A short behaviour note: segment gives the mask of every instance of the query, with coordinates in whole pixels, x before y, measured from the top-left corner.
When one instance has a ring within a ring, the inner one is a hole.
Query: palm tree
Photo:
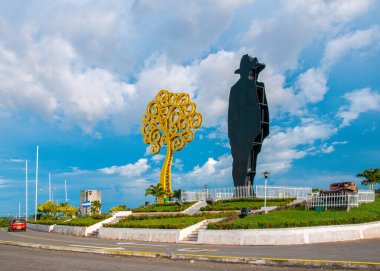
[[[92,201],[91,204],[90,208],[91,214],[100,214],[101,207],[102,205],[100,201],[98,200],[94,200],[96,201]]]
[[[360,183],[363,185],[368,185],[370,186],[370,190],[374,190],[374,185],[380,183],[380,168],[371,168],[373,169],[368,169],[363,171],[363,172],[356,175],[356,176],[360,178],[364,178],[364,180]]]
[[[166,193],[161,184],[159,183],[156,185],[150,185],[146,190],[145,196],[151,195],[155,197],[155,201],[156,205],[158,203],[158,199],[161,198],[166,195]]]
[[[175,198],[179,200],[181,199],[181,191],[182,193],[181,189],[177,189],[179,190],[174,190],[173,193],[173,198]]]

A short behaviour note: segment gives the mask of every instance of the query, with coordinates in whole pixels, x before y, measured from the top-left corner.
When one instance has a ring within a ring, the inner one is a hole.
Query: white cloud
[[[10,159],[5,161],[16,163],[25,163],[25,160],[23,159]]]
[[[282,70],[291,69],[296,68],[300,53],[304,47],[312,42],[320,42],[323,34],[335,31],[351,20],[367,12],[371,6],[371,1],[347,1],[343,0],[333,1],[310,1],[297,0],[293,1],[280,1],[277,5],[275,11],[267,18],[253,20],[248,31],[243,37],[242,41],[244,46],[252,49],[252,51],[260,53],[259,58],[265,60],[265,62],[275,66]]]
[[[8,183],[8,181],[1,179],[0,180],[0,189],[1,189],[5,188],[9,186]]]
[[[64,126],[78,126],[86,132],[91,133],[98,122],[107,120],[125,109],[127,97],[134,95],[135,90],[133,86],[123,83],[108,71],[97,68],[92,68],[82,65],[81,59],[76,53],[73,47],[60,37],[50,37],[34,43],[29,43],[25,53],[16,52],[0,46],[0,73],[3,78],[0,82],[0,93],[3,98],[0,102],[0,111],[6,111],[16,113],[23,111],[36,113],[48,120],[55,121]]]
[[[153,162],[158,163],[162,161],[165,157],[165,155],[161,154],[155,154],[157,155],[153,155],[151,159]]]
[[[71,171],[69,172],[65,172],[57,175],[70,176],[81,175],[85,174],[89,172],[88,170],[81,170],[80,168],[76,167],[70,167]]]
[[[320,142],[322,145],[321,149],[331,153],[334,150],[325,147],[322,142],[329,139],[333,135],[339,130],[330,124],[311,119],[305,119],[303,124],[292,128],[282,128],[278,127],[274,129],[276,131],[272,134],[264,141],[262,151],[259,156],[258,169],[259,171],[268,170],[278,173],[287,171],[291,166],[293,161],[315,153],[315,148]]]
[[[306,103],[315,103],[319,102],[323,100],[324,96],[328,89],[326,85],[327,83],[327,79],[325,73],[320,69],[311,68],[305,72],[299,75],[297,79],[296,86],[300,91],[297,96],[298,96]]]
[[[178,158],[177,157],[174,161],[173,166],[176,170],[181,171],[183,171],[184,164],[182,160]]]
[[[375,45],[379,46],[380,42],[380,31],[378,26],[363,30],[357,30],[353,32],[338,37],[328,42],[325,51],[324,58],[322,59],[322,63],[325,69],[329,67],[338,61],[351,51],[355,50],[362,49],[370,45]]]
[[[122,166],[114,166],[106,168],[99,169],[100,172],[104,174],[111,175],[118,174],[116,175],[131,177],[137,177],[148,170],[150,166],[148,164],[148,159],[144,158],[140,159],[135,163],[133,165],[132,163]]]
[[[173,174],[173,183],[176,185],[186,189],[188,188],[192,189],[202,187],[206,184],[213,187],[227,186],[231,186],[232,182],[232,157],[227,154],[221,156],[216,159],[209,157],[207,161],[202,165],[198,165],[194,167],[192,171],[180,174]]]
[[[380,111],[380,93],[376,91],[372,90],[368,88],[356,90],[345,94],[344,97],[349,103],[349,105],[345,105],[340,107],[336,117],[343,118],[341,125],[343,127],[349,126],[352,121],[357,119],[363,113],[370,111]]]

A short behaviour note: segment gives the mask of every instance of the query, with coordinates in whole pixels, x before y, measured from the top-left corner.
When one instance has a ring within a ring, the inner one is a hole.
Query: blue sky
[[[229,89],[239,77],[232,72],[237,69],[242,55],[248,53],[267,65],[259,79],[265,82],[271,118],[271,131],[263,146],[258,162],[258,172],[271,171],[270,184],[327,188],[329,183],[337,181],[360,181],[354,176],[366,168],[379,167],[380,155],[379,127],[380,99],[380,37],[379,2],[370,0],[352,1],[345,0],[327,1],[249,1],[46,1],[0,1],[0,215],[18,213],[18,201],[25,205],[25,159],[29,164],[29,214],[33,209],[35,182],[36,144],[40,147],[39,174],[39,203],[48,199],[48,174],[51,173],[55,199],[62,201],[64,197],[64,180],[67,180],[70,203],[78,205],[81,189],[102,189],[104,210],[121,203],[133,207],[153,198],[144,197],[145,188],[158,182],[165,149],[155,156],[149,154],[140,134],[141,118],[148,103],[160,89],[189,93],[204,117],[203,126],[196,132],[195,140],[174,156],[173,189],[200,189],[206,184],[210,187],[232,186],[230,150],[226,130]],[[255,184],[263,184],[263,177],[258,173]]]

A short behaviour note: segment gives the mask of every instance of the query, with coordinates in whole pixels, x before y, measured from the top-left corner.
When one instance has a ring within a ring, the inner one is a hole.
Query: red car
[[[26,231],[26,221],[23,219],[12,219],[12,221],[10,223],[8,227],[8,232],[17,230]]]

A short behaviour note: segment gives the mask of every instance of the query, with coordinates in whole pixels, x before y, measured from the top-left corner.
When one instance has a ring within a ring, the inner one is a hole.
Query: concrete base
[[[54,233],[62,234],[66,235],[81,236],[85,236],[86,227],[73,226],[59,225],[55,225],[52,231]]]
[[[151,229],[129,228],[119,228],[103,227],[99,229],[99,238],[117,239],[121,240],[140,241],[146,241],[167,242],[178,242],[179,238],[180,230],[176,229]]]
[[[380,238],[380,222],[374,222],[370,223],[345,225],[330,226],[310,227],[298,228],[243,230],[204,230],[199,232],[198,239],[198,244],[217,244],[240,245],[283,245],[304,244],[308,244],[330,242],[347,241],[365,239]]]
[[[47,232],[51,232],[53,229],[55,225],[47,225],[37,224],[27,223],[27,229],[31,229],[37,231]]]

